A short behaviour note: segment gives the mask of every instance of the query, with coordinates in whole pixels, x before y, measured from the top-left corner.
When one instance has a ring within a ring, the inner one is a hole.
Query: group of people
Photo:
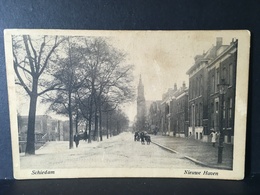
[[[151,138],[146,131],[141,131],[143,132],[135,132],[134,137],[134,141],[140,141],[141,139],[141,144],[145,144],[145,140],[147,143],[147,145],[149,145],[151,141]]]

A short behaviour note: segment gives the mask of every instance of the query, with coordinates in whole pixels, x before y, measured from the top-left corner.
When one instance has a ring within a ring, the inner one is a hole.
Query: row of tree
[[[48,103],[51,109],[55,111],[59,114],[67,115],[69,118],[70,135],[69,144],[69,148],[73,148],[73,124],[75,124],[75,131],[78,132],[78,123],[84,123],[86,126],[86,131],[89,138],[88,141],[100,139],[102,142],[102,127],[106,127],[108,136],[108,130],[109,114],[116,116],[118,128],[128,126],[128,120],[126,116],[117,106],[128,101],[132,101],[134,96],[134,90],[132,84],[133,78],[132,74],[133,66],[125,63],[126,54],[112,46],[110,39],[99,37],[44,36],[38,36],[22,35],[22,36],[12,36],[13,50],[13,63],[16,76],[16,84],[22,86],[28,96],[30,101],[29,106],[26,154],[35,154],[35,121],[37,105],[37,100],[40,98],[42,104]]]

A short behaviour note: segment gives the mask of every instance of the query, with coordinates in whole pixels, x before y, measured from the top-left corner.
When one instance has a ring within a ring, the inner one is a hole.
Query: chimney
[[[177,91],[177,84],[175,82],[174,87],[174,91]]]
[[[187,88],[186,87],[185,81],[183,81],[183,89]]]
[[[236,38],[232,38],[232,42],[230,43],[235,43],[237,39]]]
[[[217,51],[222,45],[222,37],[217,37],[216,40],[216,45]]]

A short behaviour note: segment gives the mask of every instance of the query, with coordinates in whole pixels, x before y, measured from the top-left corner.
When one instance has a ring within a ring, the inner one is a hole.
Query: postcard
[[[92,30],[57,30],[35,29],[6,29],[4,33],[6,65],[12,145],[14,179],[86,178],[136,177],[147,178],[185,178],[241,180],[244,176],[245,164],[246,128],[250,39],[250,32],[246,30],[192,31],[124,31]]]

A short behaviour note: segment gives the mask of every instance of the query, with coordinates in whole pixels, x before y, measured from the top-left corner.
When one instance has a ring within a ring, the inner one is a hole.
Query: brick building
[[[220,123],[219,114],[220,106],[218,84],[220,83],[220,79],[224,79],[229,85],[226,92],[225,99],[223,103],[223,116],[225,136],[225,142],[232,142],[232,137],[234,132],[233,128],[234,114],[235,84],[236,66],[236,54],[237,42],[233,40],[229,45],[222,45],[222,38],[216,38],[216,45],[211,47],[207,52],[200,55],[195,56],[194,60],[195,62],[187,72],[189,76],[189,129],[188,127],[189,136],[204,141],[210,141],[209,135],[212,128],[219,132],[219,121]]]
[[[163,96],[161,106],[161,128],[160,128],[165,135],[180,137],[184,137],[188,136],[188,89],[185,84],[185,83],[178,89],[177,90],[177,85],[175,82],[173,90],[171,87]]]
[[[149,110],[147,116],[148,116],[147,118],[148,120],[150,133],[154,133],[154,131],[160,131],[161,117],[161,101],[159,100],[157,101],[153,101],[150,105],[149,109],[147,110]]]
[[[175,94],[177,91],[177,86],[178,85],[174,84],[174,88],[169,88],[167,92],[163,94],[162,98],[161,107],[161,115],[162,113],[161,120],[161,126],[160,128],[163,135],[168,135],[173,136],[174,134],[175,123],[174,122],[175,114],[174,109],[175,111],[175,102],[173,101],[175,98]]]
[[[223,125],[224,141],[226,143],[233,143],[234,129],[234,115],[235,99],[236,77],[237,55],[237,47],[238,41],[233,39],[231,43],[227,46],[222,48],[222,50],[218,50],[217,53],[216,58],[209,63],[207,67],[209,76],[208,89],[209,107],[208,105],[209,114],[208,119],[209,117],[209,129],[214,129],[218,132],[220,131],[219,126],[220,122],[223,122],[222,127]],[[223,102],[220,102],[219,86],[220,82],[226,86]],[[222,116],[224,117],[220,120],[219,112],[223,112]]]
[[[208,75],[207,68],[207,64],[209,60],[213,55],[215,48],[213,47],[206,53],[201,54],[203,55],[198,55],[194,57],[195,62],[193,66],[186,72],[189,76],[189,95],[188,101],[189,101],[188,105],[189,113],[189,125],[188,132],[189,136],[193,137],[196,139],[202,139],[207,142],[207,138],[202,135],[207,135],[208,127],[207,129],[208,117],[208,109],[207,86]]]
[[[174,119],[173,117],[174,123],[174,135],[177,137],[187,137],[188,135],[188,89],[183,81],[183,84],[181,88],[175,93],[175,99],[173,99],[175,107],[173,110],[174,115],[173,113]]]

